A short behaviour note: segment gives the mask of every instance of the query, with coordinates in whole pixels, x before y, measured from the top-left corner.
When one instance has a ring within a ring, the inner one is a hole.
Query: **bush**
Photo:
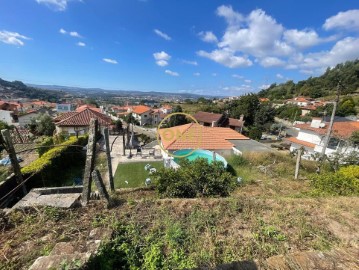
[[[155,182],[158,193],[163,197],[192,198],[196,197],[227,196],[234,187],[235,183],[234,179],[231,174],[227,172],[222,162],[213,162],[210,165],[206,159],[198,159],[191,162],[184,158],[180,163],[181,167],[176,170],[170,169],[162,169],[155,174]]]
[[[248,137],[254,140],[260,140],[262,136],[262,132],[259,128],[255,127],[253,127],[249,130]]]
[[[53,148],[54,142],[53,138],[51,137],[45,137],[37,146],[37,152],[39,155],[40,158],[41,156],[52,148]]]
[[[312,185],[317,191],[332,195],[359,195],[359,166],[349,166],[347,167],[341,168],[338,172],[334,173],[326,173],[319,175],[314,175],[311,177]]]

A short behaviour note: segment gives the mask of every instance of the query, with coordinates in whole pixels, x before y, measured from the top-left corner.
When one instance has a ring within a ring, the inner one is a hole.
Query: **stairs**
[[[103,241],[111,239],[112,231],[109,229],[100,228],[96,228],[91,231],[87,239],[86,243],[79,245],[79,243],[71,242],[60,242],[55,245],[53,249],[48,256],[44,256],[37,258],[29,269],[30,270],[58,269],[77,269],[86,264],[92,256],[96,254],[100,246]]]

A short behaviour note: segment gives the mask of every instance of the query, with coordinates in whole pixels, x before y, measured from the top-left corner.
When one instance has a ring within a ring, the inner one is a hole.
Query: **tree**
[[[271,125],[274,121],[275,114],[275,110],[270,103],[265,103],[267,104],[261,104],[258,111],[256,112],[255,117],[254,125],[258,128],[262,130],[269,130],[269,129]]]
[[[243,96],[238,100],[236,100],[230,103],[228,107],[230,116],[234,118],[239,119],[243,114],[244,116],[245,123],[249,125],[249,126],[253,125],[255,119],[255,115],[259,108],[260,104],[258,96],[254,94],[248,94]]]
[[[359,131],[354,131],[351,136],[350,138],[350,142],[355,146],[359,146]]]
[[[52,136],[54,132],[55,128],[55,124],[53,123],[53,119],[47,114],[42,114],[35,118],[32,118],[31,121],[29,125],[30,131],[38,135]]]
[[[117,120],[116,122],[115,120],[115,131],[119,132],[123,130],[123,124],[121,120]]]
[[[185,115],[181,114],[177,114],[179,115],[175,115],[171,116],[168,122],[168,127],[172,127],[187,124],[188,122],[188,120],[187,120]],[[172,113],[182,113],[182,107],[179,105],[178,105],[173,109]]]
[[[343,116],[356,115],[355,103],[353,99],[354,98],[349,97],[345,97],[339,104],[338,109],[336,113],[337,116]]]
[[[249,130],[248,137],[254,140],[260,140],[262,136],[262,132],[259,128],[255,127],[251,127]]]
[[[124,117],[124,121],[129,124],[132,124],[139,125],[139,124],[138,120],[134,117],[132,113],[130,113]]]

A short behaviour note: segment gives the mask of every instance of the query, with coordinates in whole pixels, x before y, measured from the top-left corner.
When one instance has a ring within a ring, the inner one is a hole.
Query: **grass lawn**
[[[148,164],[157,169],[163,168],[163,161],[156,161],[154,162],[138,162],[119,164],[116,171],[114,178],[115,188],[132,188],[145,186],[145,179],[149,177],[149,172],[144,169],[145,165]],[[128,184],[124,183],[128,180]]]

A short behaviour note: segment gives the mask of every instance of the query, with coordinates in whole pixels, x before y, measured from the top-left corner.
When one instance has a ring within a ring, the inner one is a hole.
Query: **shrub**
[[[253,127],[249,130],[248,137],[254,140],[260,140],[262,136],[262,132],[259,128],[255,127]]]
[[[222,162],[214,162],[210,164],[206,159],[198,159],[191,162],[184,158],[180,163],[181,167],[176,170],[170,169],[160,169],[155,175],[155,182],[158,193],[163,197],[192,198],[197,197],[228,196],[230,192],[234,187],[235,183],[233,176],[228,172],[226,170]]]
[[[311,177],[312,185],[317,191],[325,193],[332,195],[359,195],[359,166],[350,166],[342,168],[337,172],[335,173],[326,173],[319,175],[314,175]]]
[[[39,155],[40,158],[41,156],[52,148],[53,148],[54,142],[54,141],[52,137],[46,137],[36,146],[40,147],[37,149],[37,152]]]

